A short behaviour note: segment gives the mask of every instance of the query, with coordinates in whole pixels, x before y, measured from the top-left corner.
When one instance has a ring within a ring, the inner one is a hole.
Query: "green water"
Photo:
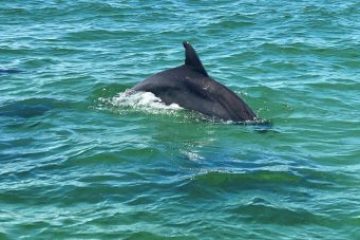
[[[332,239],[360,239],[360,123],[360,5],[358,1],[138,1],[6,1],[0,1],[0,70],[16,69],[18,73],[0,73],[0,239]],[[258,131],[257,127],[208,122],[183,110],[155,109],[118,104],[118,95],[153,73],[182,64],[184,59],[182,40],[189,40],[197,50],[209,74],[241,96],[261,118],[272,121],[273,127],[268,132]]]

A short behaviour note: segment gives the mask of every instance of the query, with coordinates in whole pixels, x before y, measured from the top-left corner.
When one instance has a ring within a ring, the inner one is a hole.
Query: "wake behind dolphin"
[[[182,42],[185,49],[185,64],[168,70],[163,71],[151,76],[133,87],[133,91],[151,92],[157,97],[161,99],[166,105],[177,104],[186,109],[198,112],[215,119],[220,120],[239,122],[249,121],[253,121],[257,120],[256,114],[251,109],[243,100],[232,91],[220,83],[211,78],[203,66],[196,52],[189,42]]]

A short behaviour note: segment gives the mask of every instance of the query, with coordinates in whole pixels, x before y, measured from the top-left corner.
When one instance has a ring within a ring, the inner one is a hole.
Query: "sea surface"
[[[90,0],[36,1],[2,0],[0,4],[0,239],[200,239],[266,239],[270,240],[299,239],[359,240],[360,236],[360,5],[359,0],[339,1],[282,0],[274,1],[110,1]],[[272,123],[271,128],[211,121],[175,106],[166,106],[149,94],[126,98],[126,90],[154,73],[183,64],[184,60],[183,40],[191,41],[210,76],[230,88],[248,103],[259,117]]]

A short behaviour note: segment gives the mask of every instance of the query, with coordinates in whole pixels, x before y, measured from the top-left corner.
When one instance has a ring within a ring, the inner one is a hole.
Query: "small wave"
[[[327,226],[334,226],[334,220],[326,215],[320,215],[312,212],[305,208],[299,208],[289,207],[288,204],[273,204],[265,200],[266,199],[257,198],[253,201],[231,209],[231,212],[235,212],[237,216],[241,216],[243,220],[253,222],[257,222],[267,224],[277,224],[282,226],[287,225],[291,226],[307,224],[311,223],[315,224],[319,224]]]
[[[264,184],[265,182],[270,183],[270,182],[279,184],[280,183],[291,183],[292,185],[304,182],[304,179],[300,176],[293,172],[292,173],[281,169],[279,170],[263,170],[255,172],[238,171],[234,171],[227,169],[215,169],[213,170],[204,170],[193,176],[192,181],[208,185],[215,186],[223,186],[230,185],[234,184],[238,186],[242,185],[244,186],[252,184],[257,184],[259,183]]]

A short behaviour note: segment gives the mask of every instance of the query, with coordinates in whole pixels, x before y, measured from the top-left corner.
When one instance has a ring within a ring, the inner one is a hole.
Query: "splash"
[[[167,105],[163,102],[151,92],[138,92],[131,90],[127,90],[119,93],[117,95],[111,98],[99,98],[99,101],[105,104],[110,105],[114,107],[128,108],[132,108],[138,110],[154,113],[159,113],[174,112],[183,109],[179,105],[174,103],[169,105]]]

